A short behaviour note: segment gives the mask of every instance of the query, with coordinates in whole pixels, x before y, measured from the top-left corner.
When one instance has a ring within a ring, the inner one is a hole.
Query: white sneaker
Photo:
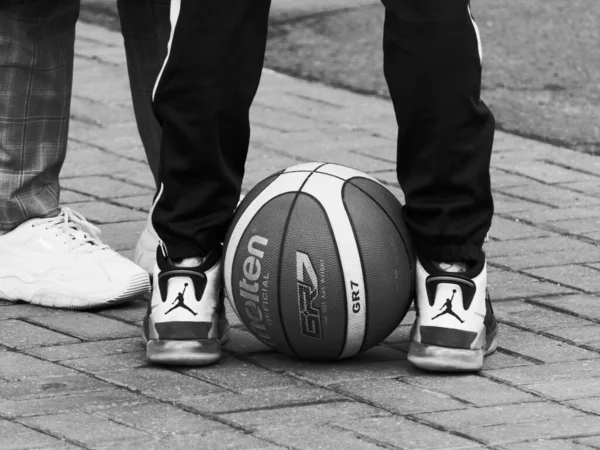
[[[154,207],[153,205],[148,216],[146,225],[137,242],[134,250],[133,261],[139,266],[145,270],[148,274],[152,275],[156,261],[156,253],[159,241],[158,236],[152,224],[152,212]]]
[[[416,277],[417,285],[415,305],[418,315],[411,331],[411,342],[407,359],[419,368],[435,371],[477,371],[482,368],[484,356],[491,354],[497,348],[497,333],[498,329],[489,297],[487,293],[487,273],[485,261],[462,273],[444,271],[429,261],[417,261]]]
[[[189,365],[205,365],[215,363],[221,356],[221,345],[228,339],[229,329],[224,308],[221,255],[220,249],[212,251],[198,267],[182,267],[174,266],[159,248],[153,278],[153,293],[143,325],[143,337],[147,350],[147,358],[152,362],[162,364]]]
[[[87,222],[83,216],[67,208],[63,208],[58,216],[50,218],[32,219],[0,237],[0,298],[12,301],[21,301],[49,307],[77,309],[88,309],[113,305],[130,301],[149,292],[150,286],[148,274],[132,262],[116,253],[98,239],[99,229]]]
[[[145,270],[151,275],[153,274],[154,266],[156,262],[156,254],[159,243],[159,238],[152,224],[152,215],[155,203],[153,203],[148,216],[146,225],[139,238],[134,250],[133,261]],[[238,204],[242,201],[245,195],[241,195]]]

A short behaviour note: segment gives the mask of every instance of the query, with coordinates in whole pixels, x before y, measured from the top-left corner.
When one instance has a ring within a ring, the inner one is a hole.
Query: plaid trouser
[[[0,11],[0,230],[10,230],[28,219],[55,215],[59,209],[59,173],[65,158],[67,146],[73,71],[75,28],[80,6],[79,0],[1,0]],[[152,112],[151,93],[165,55],[169,34],[169,0],[119,0],[119,9],[125,43],[134,109],[141,137],[153,172],[156,177],[160,138],[160,129]]]

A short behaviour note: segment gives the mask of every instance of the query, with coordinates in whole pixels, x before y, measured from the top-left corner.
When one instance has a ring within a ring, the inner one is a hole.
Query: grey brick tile
[[[73,370],[45,361],[35,358],[31,356],[12,352],[0,352],[0,378],[11,381],[15,381],[30,378],[73,375],[77,373]]]
[[[300,426],[292,427],[270,428],[259,431],[256,435],[264,437],[271,441],[279,444],[288,448],[312,450],[316,449],[329,450],[338,450],[342,448],[350,449],[373,450],[380,450],[382,447],[368,438],[356,435],[353,431],[330,427],[314,425],[312,426]]]
[[[113,443],[117,445],[123,440],[147,437],[148,436],[144,433],[117,423],[94,415],[82,413],[71,412],[57,414],[24,418],[20,419],[22,423],[43,431],[86,445],[93,445],[97,443]]]
[[[0,344],[15,349],[24,349],[44,345],[48,345],[67,344],[80,342],[78,339],[25,322],[21,320],[3,320],[0,326]]]
[[[413,385],[404,383],[395,379],[373,379],[353,381],[331,385],[329,386],[342,394],[347,394],[360,401],[366,402],[400,415],[404,415],[425,412],[463,409],[465,404],[446,394],[426,389],[422,389]]]
[[[513,385],[526,385],[535,383],[551,381],[568,380],[576,384],[579,379],[585,379],[593,377],[600,372],[600,360],[596,359],[588,359],[590,360],[566,361],[560,361],[556,363],[525,366],[510,368],[503,368],[486,371],[486,375],[502,380]]]
[[[487,406],[516,403],[521,404],[538,401],[536,397],[532,395],[505,384],[495,382],[491,380],[475,375],[453,376],[446,374],[440,374],[430,375],[424,373],[421,377],[416,377],[406,378],[405,382],[411,385],[427,390],[450,396],[456,399],[479,406]]]
[[[101,340],[113,338],[124,338],[140,336],[140,328],[113,319],[100,316],[96,314],[84,312],[61,311],[54,314],[46,316],[32,318],[31,321],[55,330],[61,332],[83,339],[90,340]]]
[[[545,362],[555,362],[572,361],[598,358],[600,355],[594,352],[531,332],[518,329],[502,323],[500,328],[502,335],[499,346],[502,348],[518,354],[527,356]]]
[[[23,417],[36,416],[48,414],[56,414],[68,412],[79,412],[86,411],[90,412],[109,407],[113,407],[119,405],[123,406],[147,402],[148,398],[131,393],[124,390],[112,389],[102,391],[90,392],[68,395],[63,395],[38,399],[20,400],[12,400],[0,401],[0,414],[9,417]]]
[[[322,425],[336,422],[346,422],[355,419],[364,420],[369,417],[384,417],[390,415],[386,412],[361,403],[353,402],[333,402],[300,406],[293,406],[274,409],[257,410],[224,414],[220,416],[248,430],[260,430],[285,426],[294,427],[310,425]]]
[[[39,378],[3,383],[0,392],[0,399],[5,400],[26,400],[52,398],[80,393],[86,393],[115,390],[115,386],[97,379],[84,375],[73,375]]]
[[[32,429],[21,424],[0,419],[0,447],[4,450],[18,450],[63,448],[67,449],[78,448],[58,439],[38,431]]]
[[[391,378],[412,375],[415,370],[407,360],[405,352],[379,346],[349,360],[326,363],[313,363],[296,360],[283,355],[267,353],[250,357],[249,359],[261,366],[267,367],[272,370],[289,372],[320,385],[326,385],[345,381],[372,378]]]
[[[178,403],[203,411],[214,413],[226,413],[230,412],[298,406],[314,403],[322,403],[337,400],[350,400],[345,396],[330,390],[304,385],[286,386],[279,389],[260,389],[253,391],[247,391],[242,394],[234,393],[196,397],[190,397],[182,398]]]
[[[573,289],[547,281],[541,281],[533,277],[503,270],[498,270],[488,274],[488,287],[491,298],[494,303],[505,300],[522,299],[534,296],[551,295],[568,294],[578,292]],[[493,263],[494,259],[488,260]]]
[[[575,265],[565,265],[563,266],[549,267],[533,269],[525,269],[524,271],[533,275],[541,277],[555,282],[560,284],[564,284],[568,286],[575,286],[580,289],[591,292],[600,292],[600,272],[585,266]]]
[[[116,339],[65,345],[60,345],[45,347],[30,348],[26,350],[27,353],[50,361],[59,361],[93,357],[97,358],[109,355],[115,355],[139,351],[145,348],[140,338],[124,338],[122,339]]]
[[[151,397],[171,401],[190,396],[195,396],[208,395],[227,392],[226,390],[198,379],[158,367],[143,367],[130,370],[97,373],[97,377],[104,380],[129,389],[140,392]]]
[[[96,412],[96,415],[155,436],[175,435],[199,433],[204,433],[212,431],[231,431],[230,427],[216,421],[207,419],[165,403],[146,403],[142,404],[107,408]]]
[[[438,449],[442,450],[459,449],[478,449],[482,446],[477,442],[440,431],[422,424],[411,421],[401,417],[386,417],[382,418],[370,418],[358,420],[348,420],[335,423],[339,427],[388,445],[400,445],[405,448],[414,449]]]

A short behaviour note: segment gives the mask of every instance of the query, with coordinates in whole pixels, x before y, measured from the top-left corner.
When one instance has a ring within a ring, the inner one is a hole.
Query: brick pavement
[[[413,312],[383,344],[352,360],[334,364],[303,363],[270,351],[243,329],[234,316],[233,338],[221,363],[204,369],[164,369],[146,364],[138,331],[144,308],[144,301],[96,313],[59,311],[0,301],[0,449],[126,448],[286,448],[527,449],[600,449],[600,348],[599,270],[600,158],[498,132],[496,139],[492,173],[497,212],[487,249],[490,263],[490,286],[503,335],[498,352],[486,361],[484,370],[478,375],[455,376],[427,374],[413,369],[406,360],[407,335]],[[136,130],[129,95],[120,35],[83,22],[79,26],[70,149],[62,176],[63,201],[103,227],[105,241],[129,256],[144,223],[154,188]],[[320,159],[348,164],[376,176],[401,197],[394,175],[395,129],[390,102],[292,79],[266,71],[253,111],[254,130],[244,190],[272,172],[301,161]]]

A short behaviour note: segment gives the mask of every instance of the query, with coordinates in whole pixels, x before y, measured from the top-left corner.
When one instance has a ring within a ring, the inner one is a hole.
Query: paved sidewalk
[[[298,362],[271,351],[246,332],[233,315],[234,333],[221,364],[201,369],[165,369],[147,365],[139,333],[145,302],[95,313],[59,311],[0,301],[0,449],[126,448],[357,449],[600,449],[600,312],[596,295],[600,290],[600,158],[497,132],[492,173],[497,212],[487,249],[490,263],[490,286],[502,331],[500,347],[479,375],[455,376],[426,374],[412,368],[406,360],[407,337],[413,314],[385,342],[360,357],[333,365]],[[129,256],[144,223],[153,192],[153,184],[133,118],[120,35],[95,26],[79,24],[70,150],[63,172],[63,202],[102,226],[105,241]],[[245,191],[270,173],[302,161],[327,160],[352,166],[373,174],[400,196],[394,173],[395,126],[391,103],[289,78],[266,71],[253,111],[253,138],[244,187]]]

